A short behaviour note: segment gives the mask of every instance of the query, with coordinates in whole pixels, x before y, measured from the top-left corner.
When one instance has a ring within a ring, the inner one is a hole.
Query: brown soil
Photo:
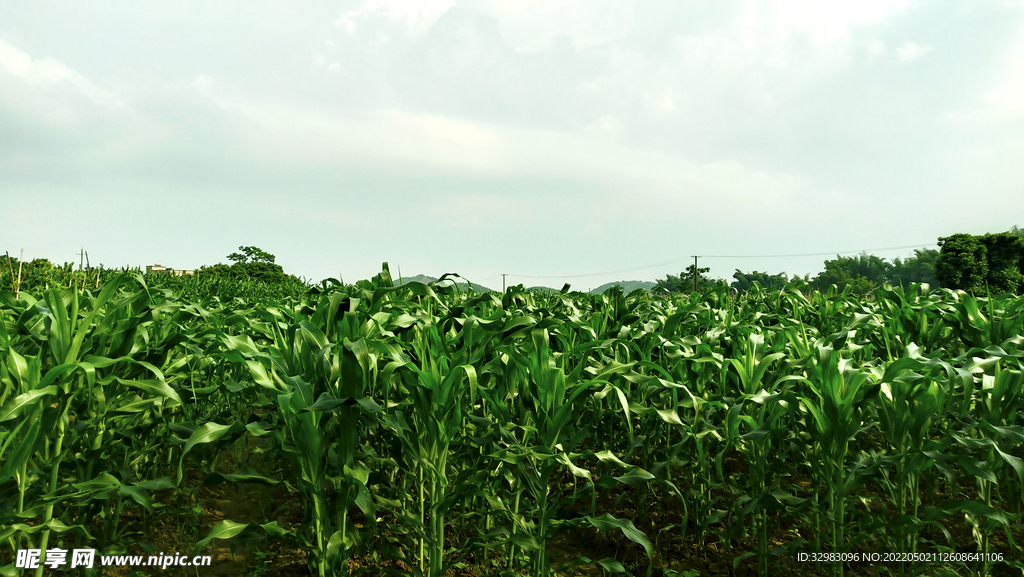
[[[305,515],[295,495],[281,487],[228,483],[202,488],[206,474],[193,469],[187,473],[179,493],[159,496],[164,511],[151,518],[148,536],[156,552],[189,552],[221,520],[265,523],[275,519],[282,527],[295,528],[304,522]],[[753,555],[734,567],[733,558],[754,549],[756,543],[749,537],[728,547],[719,538],[723,527],[711,526],[704,545],[698,545],[692,519],[685,538],[679,534],[684,512],[677,498],[658,492],[649,503],[647,518],[641,523],[637,504],[641,498],[638,487],[598,495],[598,511],[633,520],[655,545],[653,576],[658,577],[744,577],[757,575],[757,560]],[[310,575],[304,551],[282,541],[269,539],[254,545],[231,547],[231,540],[213,540],[200,554],[212,556],[212,566],[195,569],[172,567],[165,570],[147,567],[136,570],[118,569],[105,573],[119,577],[146,575],[179,576],[209,575],[222,577],[249,576],[305,577]],[[566,529],[549,541],[547,548],[554,568],[572,564],[583,557],[595,559],[615,557],[634,575],[646,575],[648,563],[645,551],[618,532],[602,532],[586,524]],[[798,561],[792,554],[768,558],[769,574],[796,577],[823,577],[829,573],[826,565]],[[403,561],[374,562],[363,558],[350,561],[350,567],[369,575],[398,572],[413,574]],[[262,444],[257,440],[246,449],[222,452],[216,471],[226,473],[237,470],[240,458],[258,458]],[[769,551],[801,537],[809,540],[813,535],[807,526],[775,526],[769,537]],[[498,573],[483,561],[482,551],[468,556],[466,566],[450,570],[447,577],[479,577]],[[954,538],[957,551],[974,551],[970,529],[962,519],[948,519],[942,523]],[[885,568],[865,563],[847,565],[845,575],[855,577],[886,575]],[[574,566],[559,573],[562,577],[597,577],[605,574],[596,564]],[[967,483],[960,486],[941,488],[937,499],[971,497],[974,487]],[[992,549],[1008,556],[1013,549],[1000,530],[992,537]],[[739,476],[747,469],[742,462],[731,458],[725,462],[725,470]],[[989,573],[994,577],[1016,576],[1006,564],[996,564]],[[717,508],[726,508],[736,496],[719,491]],[[937,542],[945,542],[940,531],[928,528],[921,535]],[[578,506],[568,505],[566,512],[580,511],[591,502],[587,495]],[[794,489],[810,487],[805,479],[789,479]],[[876,544],[862,544],[856,552],[881,551]],[[459,548],[459,531],[452,529],[450,547]],[[1018,545],[1024,538],[1024,532],[1016,531],[1013,536]],[[130,547],[131,554],[145,554],[138,546]],[[879,509],[880,496],[868,495],[877,499],[872,509]],[[659,533],[658,527],[677,526]],[[129,514],[125,518],[129,521],[140,519]],[[380,529],[387,532],[386,518]],[[934,551],[927,545],[918,550]]]

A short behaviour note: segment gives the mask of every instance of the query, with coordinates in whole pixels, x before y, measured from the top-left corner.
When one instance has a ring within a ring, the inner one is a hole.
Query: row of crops
[[[394,287],[386,268],[378,277],[349,286],[325,285],[303,297],[278,300],[188,299],[142,275],[122,275],[95,288],[0,294],[0,538],[12,561],[1,572],[13,575],[16,550],[91,547],[112,553],[147,543],[147,524],[185,483],[188,469],[205,466],[204,483],[263,483],[294,495],[307,513],[302,526],[223,521],[195,546],[198,552],[214,539],[282,539],[305,552],[311,574],[322,577],[364,571],[439,576],[456,567],[486,574],[553,576],[551,545],[560,535],[604,534],[623,545],[601,556],[574,559],[608,573],[670,575],[672,548],[682,543],[728,551],[733,566],[761,574],[1011,575],[1024,569],[1021,520],[1024,513],[1024,389],[1022,385],[1024,298],[980,298],[959,291],[882,287],[869,296],[753,289],[733,296],[725,286],[694,296],[506,292],[472,296],[438,284]],[[215,473],[219,451],[256,441],[276,467]],[[866,567],[871,554],[899,552],[906,557]],[[801,553],[825,562],[799,564]]]

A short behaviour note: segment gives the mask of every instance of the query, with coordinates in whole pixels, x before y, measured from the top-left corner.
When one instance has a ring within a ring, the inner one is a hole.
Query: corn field
[[[303,522],[221,520],[193,544],[196,552],[223,540],[237,545],[281,541],[303,553],[310,575],[686,575],[1024,575],[1024,388],[1022,384],[1024,298],[978,296],[919,285],[879,288],[870,296],[753,288],[734,296],[723,286],[694,295],[531,293],[520,288],[474,296],[441,284],[394,286],[386,266],[380,276],[352,285],[326,283],[299,298],[191,298],[151,277],[126,273],[74,288],[0,294],[0,575],[43,574],[13,568],[16,550],[87,547],[109,552],[151,550],[151,535],[196,485],[267,485],[301,503]],[[716,551],[729,562],[715,570],[678,564],[681,550]],[[263,457],[258,468],[244,458],[226,473],[217,461],[237,448]],[[592,543],[585,556],[555,555],[565,540]]]

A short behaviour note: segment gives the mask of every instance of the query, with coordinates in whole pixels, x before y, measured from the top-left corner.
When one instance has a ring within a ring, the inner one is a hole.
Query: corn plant
[[[857,435],[872,425],[865,422],[866,404],[877,390],[872,372],[854,367],[847,359],[840,358],[831,347],[818,345],[816,361],[809,367],[811,374],[805,381],[810,396],[800,394],[801,409],[806,411],[809,431],[816,444],[817,480],[822,488],[827,489],[827,517],[829,521],[827,533],[831,551],[838,554],[849,550],[845,532],[847,503],[852,493],[861,484],[863,472],[849,463],[850,443]],[[833,575],[843,576],[844,563],[837,560],[832,566]]]
[[[998,569],[1019,567],[1020,544],[1014,541],[1024,509],[1022,370],[1024,299],[973,295],[944,289],[880,287],[866,298],[832,288],[821,293],[797,286],[730,295],[722,286],[688,295],[533,293],[517,287],[500,294],[467,294],[443,283],[394,286],[386,268],[372,280],[275,291],[245,282],[76,271],[54,267],[43,284],[25,283],[18,294],[0,291],[0,543],[13,550],[95,542],[106,553],[144,544],[160,491],[194,492],[187,482],[198,468],[206,484],[263,482],[293,493],[308,513],[304,526],[287,530],[272,520],[224,521],[196,545],[197,552],[215,538],[243,542],[279,537],[306,551],[314,575],[346,574],[356,556],[370,573],[389,560],[407,561],[418,575],[440,575],[454,566],[474,566],[488,573],[549,575],[556,570],[546,548],[562,530],[618,531],[645,551],[652,573],[659,560],[645,534],[750,552],[760,574],[776,574],[776,555],[813,549],[840,553],[867,546],[897,551],[957,550],[948,525],[961,518],[980,552],[1010,555]],[[218,455],[230,445],[257,435],[282,465],[276,472],[219,471]],[[999,573],[992,561],[886,566],[883,571],[906,574]],[[804,532],[769,551],[774,529]],[[605,571],[625,572],[621,555],[595,560]],[[599,495],[614,497],[617,518],[599,508]],[[666,507],[680,509],[682,521],[662,522]]]
[[[143,428],[139,436],[132,431],[163,411],[180,405],[180,399],[157,367],[142,359],[146,355],[120,356],[125,341],[140,345],[131,335],[142,329],[135,316],[151,309],[125,276],[105,285],[99,295],[54,289],[44,292],[41,301],[29,296],[19,301],[19,314],[13,333],[5,327],[5,357],[0,376],[3,387],[0,424],[23,416],[26,424],[4,432],[4,461],[0,483],[13,480],[18,492],[17,505],[4,514],[0,537],[16,547],[34,546],[45,551],[54,532],[80,543],[85,539],[94,540],[90,519],[101,518],[100,546],[107,551],[123,550],[125,534],[119,530],[120,518],[127,499],[153,512],[149,491],[171,488],[170,479],[140,479],[140,474],[147,470],[140,460],[154,455],[150,450],[160,443],[151,428]],[[137,450],[118,459],[110,453],[118,440]]]
[[[920,509],[921,475],[935,464],[929,454],[944,451],[949,441],[943,437],[933,441],[932,434],[935,423],[950,411],[950,398],[947,391],[954,390],[955,385],[943,386],[950,380],[960,380],[971,377],[966,371],[958,371],[943,361],[923,358],[916,354],[916,348],[910,347],[907,355],[887,366],[881,380],[881,391],[878,402],[879,424],[892,453],[883,460],[879,481],[895,509],[896,517],[890,521],[897,529],[897,536],[889,542],[891,549],[916,553],[918,549],[917,533],[923,528]],[[903,576],[908,570],[907,564],[900,562],[898,572]],[[890,477],[889,469],[895,470]]]
[[[462,412],[463,398],[477,388],[475,369],[470,365],[450,366],[447,357],[435,353],[447,349],[435,325],[418,327],[413,352],[420,367],[409,363],[390,363],[388,371],[405,368],[410,378],[404,382],[410,402],[406,408],[388,415],[387,420],[416,465],[415,470],[409,472],[419,478],[417,490],[421,524],[426,532],[420,543],[419,556],[423,575],[431,577],[443,575],[446,568],[444,562],[445,514],[459,494],[459,487],[449,480],[449,458],[451,444],[461,433],[464,422]]]

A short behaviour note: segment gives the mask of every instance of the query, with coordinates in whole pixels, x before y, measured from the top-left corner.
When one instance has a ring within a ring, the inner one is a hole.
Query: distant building
[[[166,274],[170,274],[174,276],[191,276],[195,274],[195,270],[178,270],[169,268],[159,264],[152,265],[147,265],[146,270],[147,274],[151,273]]]

